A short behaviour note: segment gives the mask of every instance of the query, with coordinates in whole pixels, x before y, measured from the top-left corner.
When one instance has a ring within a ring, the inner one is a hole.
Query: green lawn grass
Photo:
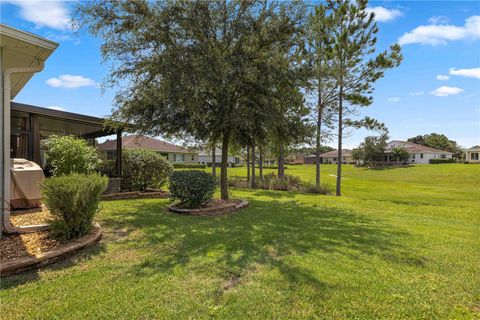
[[[165,209],[168,199],[104,202],[98,220],[106,230],[101,243],[63,262],[36,272],[2,280],[0,293],[2,318],[13,319],[312,319],[480,319],[480,165],[442,164],[380,170],[373,170],[344,166],[343,198],[292,192],[232,189],[232,196],[249,200],[250,207],[232,215],[217,217],[189,217],[168,213]],[[287,174],[297,175],[306,181],[314,179],[314,166],[289,166]],[[324,165],[322,171],[323,180],[334,187],[334,165]],[[245,176],[245,168],[230,169],[230,175]]]

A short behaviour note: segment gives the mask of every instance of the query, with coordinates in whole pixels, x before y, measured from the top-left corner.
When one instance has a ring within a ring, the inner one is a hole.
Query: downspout
[[[11,176],[10,169],[11,165],[10,152],[10,138],[11,128],[10,105],[11,75],[19,73],[34,73],[42,71],[44,67],[44,61],[39,60],[37,66],[30,67],[12,68],[6,69],[3,74],[3,126],[2,130],[3,136],[3,162],[4,166],[3,171],[3,194],[2,223],[2,233],[4,231],[8,233],[15,233],[19,230],[11,224],[10,217],[10,182]]]

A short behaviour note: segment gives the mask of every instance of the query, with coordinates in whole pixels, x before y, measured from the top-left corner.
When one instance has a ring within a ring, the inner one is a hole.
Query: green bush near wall
[[[208,166],[205,164],[191,164],[175,163],[174,165],[173,163],[173,168],[177,169],[178,168],[195,169],[204,169]]]
[[[52,232],[64,240],[68,240],[82,236],[86,234],[91,230],[93,219],[99,208],[100,196],[107,188],[108,178],[97,174],[83,175],[85,174],[74,174],[70,175],[53,177],[44,180],[41,186],[43,203],[47,206],[54,218],[50,223]]]
[[[86,174],[94,173],[101,163],[100,158],[94,147],[90,146],[86,140],[72,136],[63,136],[51,135],[46,142],[46,159],[51,169],[52,175],[57,176],[68,175],[73,173]]]
[[[144,191],[148,188],[160,188],[166,183],[173,169],[169,161],[159,154],[153,151],[142,149],[124,149],[122,153],[122,190],[129,191]]]
[[[451,158],[449,159],[430,159],[429,162],[430,164],[434,164],[451,163],[457,163],[457,159]]]
[[[170,193],[173,200],[180,200],[181,205],[187,208],[196,208],[210,200],[213,196],[215,189],[215,182],[212,175],[203,171],[195,170],[184,170],[180,171],[174,171],[170,178]]]

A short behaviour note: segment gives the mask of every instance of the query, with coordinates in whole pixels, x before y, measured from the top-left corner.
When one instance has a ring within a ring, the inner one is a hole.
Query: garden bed
[[[24,234],[13,234],[4,236],[0,241],[0,275],[1,277],[17,274],[50,264],[69,256],[76,251],[96,243],[101,238],[102,230],[99,225],[95,225],[90,233],[80,238],[70,242],[63,243],[51,237],[48,231],[39,232]]]
[[[105,201],[108,200],[113,200],[134,199],[157,198],[166,198],[171,197],[169,193],[165,191],[149,191],[143,192],[137,191],[134,191],[130,192],[121,192],[117,193],[105,194],[101,195],[101,200]]]
[[[53,217],[45,206],[40,207],[28,209],[14,210],[11,211],[10,220],[14,226],[23,226],[40,225],[48,223]]]
[[[227,200],[216,199],[211,201],[205,205],[199,208],[194,209],[184,208],[176,204],[171,204],[168,208],[170,211],[185,215],[200,216],[215,216],[237,211],[248,206],[248,202],[244,200],[234,199],[225,201]]]

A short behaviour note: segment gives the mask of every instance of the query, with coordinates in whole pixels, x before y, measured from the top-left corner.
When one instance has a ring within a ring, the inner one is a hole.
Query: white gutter
[[[2,223],[2,231],[4,230],[8,233],[13,233],[18,232],[17,228],[12,225],[10,219],[10,173],[11,162],[10,155],[10,138],[11,131],[10,102],[11,80],[11,74],[22,73],[35,73],[43,70],[44,66],[44,62],[39,59],[37,66],[30,67],[12,68],[6,69],[3,74],[3,126],[2,130],[3,136],[3,172],[2,176],[3,180],[3,194]]]

